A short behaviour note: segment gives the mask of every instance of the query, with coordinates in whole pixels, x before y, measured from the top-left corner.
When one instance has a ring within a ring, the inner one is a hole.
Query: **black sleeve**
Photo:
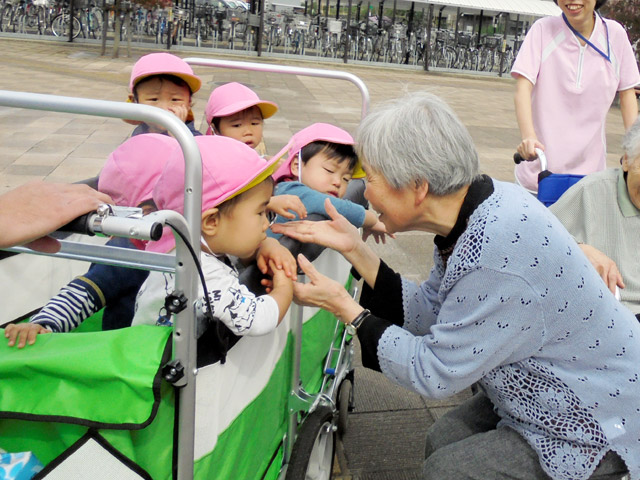
[[[369,309],[374,315],[388,320],[393,324],[400,326],[404,325],[404,316],[402,296],[402,283],[400,274],[395,272],[381,260],[379,270],[376,278],[374,290],[365,283],[364,284],[360,299],[360,304],[364,307]]]
[[[371,315],[362,323],[358,330],[358,338],[360,342],[362,355],[362,363],[364,367],[374,370],[381,371],[377,355],[377,349],[379,341],[385,330],[394,324],[375,315]]]

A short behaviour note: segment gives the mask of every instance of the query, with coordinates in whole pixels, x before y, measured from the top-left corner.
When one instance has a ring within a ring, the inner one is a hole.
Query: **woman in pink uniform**
[[[511,72],[516,81],[515,107],[522,140],[517,149],[518,153],[527,159],[536,159],[535,148],[544,149],[551,172],[583,175],[604,169],[606,165],[605,119],[616,93],[619,92],[621,112],[625,129],[631,126],[637,117],[638,109],[633,87],[640,82],[640,75],[630,42],[624,28],[615,21],[602,18],[597,11],[607,0],[555,0],[563,12],[561,16],[541,18],[533,24],[522,45]],[[538,162],[523,162],[516,167],[516,177],[519,183],[531,191],[537,191],[537,175],[540,170]]]

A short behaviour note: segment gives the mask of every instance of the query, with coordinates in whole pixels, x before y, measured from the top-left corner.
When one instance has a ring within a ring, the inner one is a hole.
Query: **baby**
[[[201,264],[206,286],[200,285],[200,302],[205,312],[218,318],[236,335],[262,335],[274,330],[284,316],[292,300],[293,287],[292,280],[296,274],[296,265],[291,253],[273,239],[267,239],[265,233],[269,225],[266,210],[273,191],[273,174],[275,159],[267,162],[248,146],[230,138],[219,136],[203,136],[196,138],[202,157],[202,217]],[[140,290],[133,324],[171,325],[172,320],[164,309],[165,298],[174,291],[174,274],[152,272]],[[181,149],[175,149],[154,190],[153,197],[159,209],[167,209],[183,212],[184,180],[184,161]],[[270,274],[272,279],[269,283],[268,294],[257,296],[239,283],[237,272],[227,255],[236,256],[245,262],[256,260],[261,272]],[[175,241],[172,235],[165,234],[158,242],[150,242],[146,250],[167,253],[175,248]]]
[[[195,129],[192,108],[192,96],[201,88],[201,79],[195,75],[191,67],[179,57],[168,53],[153,53],[141,57],[134,66],[131,75],[129,85],[129,102],[155,106],[171,112],[184,122],[194,135],[202,135]],[[167,133],[166,129],[158,125],[151,125],[129,120],[125,120],[129,123],[138,125],[131,136],[146,133]]]
[[[233,138],[257,150],[261,155],[265,154],[263,139],[263,126],[264,120],[274,115],[278,111],[278,106],[272,102],[261,100],[253,90],[237,82],[232,82],[223,85],[213,90],[208,101],[205,111],[206,120],[209,126],[207,135],[215,134]]]
[[[319,214],[328,219],[324,205],[325,199],[329,198],[338,211],[354,225],[365,230],[365,234],[384,235],[386,231],[384,225],[373,211],[367,210],[362,206],[342,198],[353,175],[361,170],[353,145],[354,141],[349,133],[333,125],[322,123],[316,123],[296,133],[287,145],[276,157],[287,155],[287,158],[274,174],[274,178],[277,183],[274,195],[295,195],[300,198],[306,209],[307,214]],[[278,214],[274,223],[283,223],[290,220]],[[280,234],[269,232],[269,236],[280,238]]]

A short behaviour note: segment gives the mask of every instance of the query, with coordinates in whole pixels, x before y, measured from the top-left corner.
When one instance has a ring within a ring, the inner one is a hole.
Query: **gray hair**
[[[640,116],[633,124],[625,134],[622,141],[622,146],[623,150],[627,157],[628,165],[632,165],[636,159],[640,156]]]
[[[381,174],[393,188],[400,189],[408,186],[428,182],[429,192],[436,196],[448,195],[471,183],[478,174],[479,164],[478,155],[469,133],[452,110],[443,100],[432,94],[422,92],[409,94],[386,103],[373,110],[361,123],[356,134],[356,148],[359,155],[373,170]]]

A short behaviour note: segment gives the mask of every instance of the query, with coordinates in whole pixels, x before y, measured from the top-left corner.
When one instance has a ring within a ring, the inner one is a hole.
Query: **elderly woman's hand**
[[[343,254],[347,254],[352,251],[362,242],[358,230],[344,217],[340,215],[329,199],[325,199],[325,209],[331,220],[318,222],[310,221],[300,221],[274,224],[270,227],[274,233],[283,234],[301,242],[318,244],[338,251]]]
[[[342,322],[349,323],[364,309],[349,294],[346,290],[343,285],[319,273],[310,261],[300,253],[298,256],[298,263],[300,267],[309,279],[309,283],[304,283],[294,282],[294,299],[297,304],[308,306],[314,306],[322,308],[337,316]]]

